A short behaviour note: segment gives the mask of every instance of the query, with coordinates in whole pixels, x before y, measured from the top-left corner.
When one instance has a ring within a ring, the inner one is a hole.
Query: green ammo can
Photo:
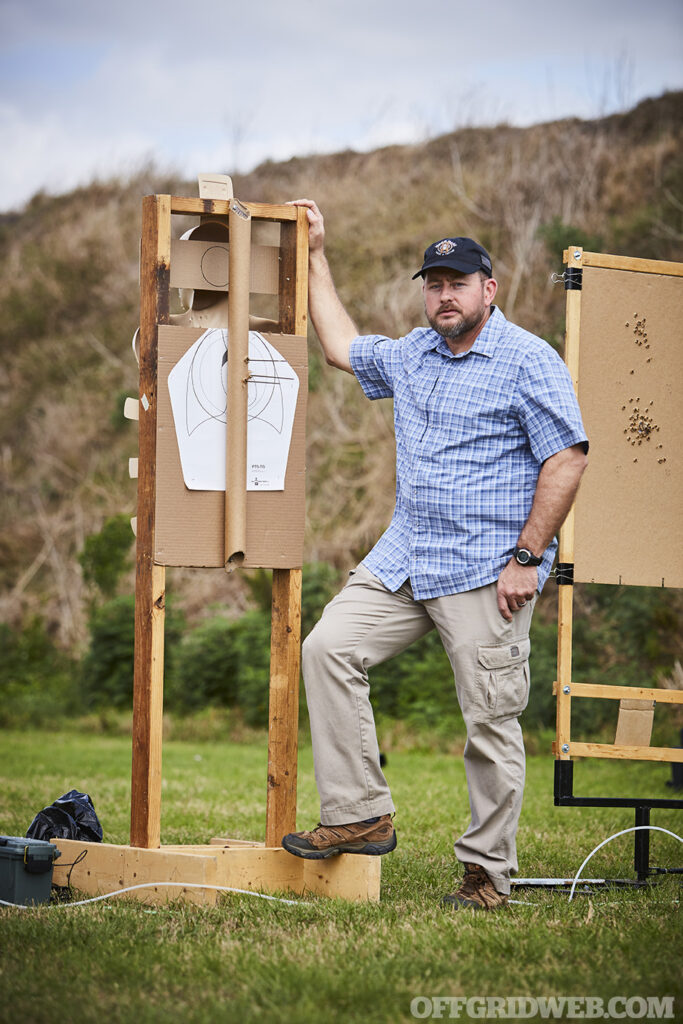
[[[48,841],[12,836],[0,835],[0,899],[8,903],[24,905],[48,902],[50,897],[54,860],[62,854],[56,847]]]

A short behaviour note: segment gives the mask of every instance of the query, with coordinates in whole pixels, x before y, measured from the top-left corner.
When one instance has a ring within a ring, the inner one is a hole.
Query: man
[[[329,606],[303,646],[303,671],[311,724],[316,780],[321,800],[321,824],[313,830],[285,835],[282,846],[299,857],[318,859],[344,852],[377,855],[394,850],[393,801],[381,769],[366,670],[398,653],[431,629],[437,628],[454,670],[456,691],[468,733],[464,755],[472,821],[454,849],[466,872],[459,890],[443,899],[448,906],[491,910],[506,903],[517,864],[515,840],[524,786],[525,760],[519,717],[529,698],[529,628],[535,600],[550,571],[556,546],[554,537],[572,505],[586,461],[587,443],[570,378],[563,362],[547,343],[507,321],[493,302],[497,289],[488,252],[470,238],[445,238],[427,247],[420,271],[428,328],[418,328],[397,341],[379,336],[361,337],[337,296],[325,256],[323,218],[314,201],[298,200],[308,210],[310,255],[309,298],[311,316],[328,363],[355,375],[369,399],[393,397],[397,455],[396,507],[390,526]]]

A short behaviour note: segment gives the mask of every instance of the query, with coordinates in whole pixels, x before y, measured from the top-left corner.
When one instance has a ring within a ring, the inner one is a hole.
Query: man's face
[[[436,268],[426,271],[423,289],[426,316],[431,327],[446,339],[455,340],[479,326],[485,318],[496,291],[496,282],[490,278],[485,279],[478,273],[465,274],[448,268]]]

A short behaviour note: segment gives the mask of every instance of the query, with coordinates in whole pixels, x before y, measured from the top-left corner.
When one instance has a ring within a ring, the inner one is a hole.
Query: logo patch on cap
[[[450,254],[456,247],[456,244],[450,239],[444,239],[435,245],[435,250],[436,254],[443,256]]]

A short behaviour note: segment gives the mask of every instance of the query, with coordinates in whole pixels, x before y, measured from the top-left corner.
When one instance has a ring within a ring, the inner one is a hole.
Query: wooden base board
[[[355,901],[378,901],[380,896],[381,858],[344,854],[325,860],[307,860],[292,856],[280,847],[268,847],[223,839],[203,845],[165,846],[155,849],[55,839],[53,843],[61,850],[61,857],[54,863],[53,884],[65,886],[71,869],[71,885],[89,895],[97,895],[144,883],[164,882],[178,884],[139,889],[124,895],[149,904],[158,904],[181,898],[197,905],[214,906],[218,894],[216,890],[197,888],[202,885],[251,890],[265,893],[290,892],[301,895],[312,893]],[[82,851],[87,853],[81,862],[70,868]]]

